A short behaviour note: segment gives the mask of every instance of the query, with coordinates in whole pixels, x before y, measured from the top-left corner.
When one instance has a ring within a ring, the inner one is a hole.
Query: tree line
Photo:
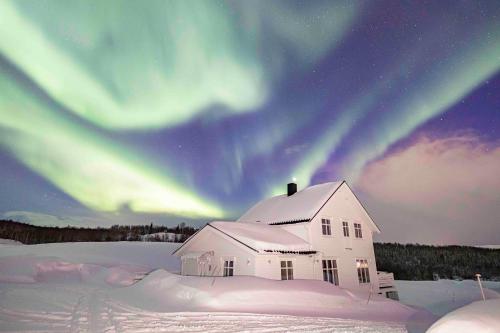
[[[122,226],[118,225],[114,225],[108,228],[98,227],[96,228],[68,227],[57,227],[37,226],[10,220],[0,220],[0,238],[16,240],[24,244],[57,243],[58,242],[90,242],[113,241],[140,241],[142,235],[152,234],[160,232],[169,232],[182,235],[178,241],[183,242],[192,234],[198,230],[182,223],[174,227],[159,226],[151,224],[147,225],[128,225]],[[154,237],[149,240],[155,240]]]
[[[471,279],[475,278],[475,274],[480,273],[483,279],[490,280],[500,280],[500,249],[494,249],[460,246],[436,246],[413,244],[383,243],[375,243],[374,246],[376,261],[378,270],[383,271],[393,272],[396,280],[431,280],[436,277],[444,279]]]

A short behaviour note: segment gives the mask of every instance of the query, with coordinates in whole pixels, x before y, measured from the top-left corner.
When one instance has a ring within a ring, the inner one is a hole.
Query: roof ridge
[[[282,194],[261,200],[254,205],[239,218],[236,222],[251,222],[264,223],[270,225],[290,224],[295,223],[309,222],[313,219],[329,200],[346,181],[329,182],[312,185],[302,189],[290,196]]]

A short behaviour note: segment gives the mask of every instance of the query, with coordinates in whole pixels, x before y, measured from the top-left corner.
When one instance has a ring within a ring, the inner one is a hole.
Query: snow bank
[[[478,333],[498,333],[500,330],[500,299],[490,299],[492,300],[478,301],[463,307],[450,313],[449,313],[439,320],[426,332],[428,333],[467,333],[471,332]]]
[[[0,246],[3,245],[22,245],[22,243],[21,242],[10,239],[4,239],[0,238]]]
[[[66,262],[54,257],[38,257],[23,256],[19,257],[8,257],[0,258],[0,282],[11,283],[90,283],[94,284],[105,283],[110,285],[119,286],[129,285],[135,282],[137,277],[142,276],[145,272],[143,267],[129,265],[106,267],[101,265]]]
[[[172,243],[154,243],[118,242],[116,243],[66,243],[12,246],[2,245],[0,253],[0,282],[17,283],[78,283],[107,284],[115,286],[123,286],[132,284],[140,277],[149,271],[159,268],[165,268],[175,271],[179,270],[179,260],[169,254],[180,244]]]
[[[438,316],[442,316],[447,313],[470,303],[481,299],[481,295],[479,287],[476,281],[469,280],[459,281],[450,280],[428,281],[403,281],[397,280],[395,283],[398,290],[400,301],[405,304],[418,307],[423,308]],[[492,290],[484,289],[486,298],[491,299],[499,298],[500,294]],[[491,282],[486,285],[491,286],[496,282]]]
[[[417,312],[413,309],[394,301],[378,296],[373,296],[372,300],[367,304],[367,294],[363,292],[356,293],[348,291],[322,281],[302,280],[281,281],[250,277],[236,276],[228,278],[220,277],[201,277],[183,276],[172,274],[163,270],[159,270],[150,274],[143,280],[132,286],[111,291],[111,296],[115,299],[135,307],[157,312],[181,312],[186,311],[207,312],[211,311],[278,314],[308,316],[318,316],[381,321],[404,322]]]
[[[181,244],[177,243],[163,243],[125,242],[77,242],[73,243],[58,243],[16,246],[4,246],[0,247],[0,258],[12,256],[49,257],[68,262],[94,264],[105,266],[130,265],[139,266],[145,269],[150,270],[161,268],[174,272],[180,271],[180,260],[176,257],[170,255]]]

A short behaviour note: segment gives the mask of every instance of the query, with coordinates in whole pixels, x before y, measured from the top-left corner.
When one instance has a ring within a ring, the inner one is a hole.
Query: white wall
[[[308,242],[309,242],[309,222],[305,222],[301,223],[291,224],[286,224],[280,225],[280,227],[289,232],[299,237]]]
[[[344,183],[310,223],[309,232],[310,238],[315,250],[319,251],[322,258],[331,258],[337,260],[339,279],[339,286],[349,288],[358,288],[369,289],[371,285],[359,284],[356,265],[356,259],[367,259],[369,264],[370,281],[373,285],[374,291],[378,291],[377,273],[373,246],[371,222],[367,218],[363,209],[353,194],[345,183]],[[329,218],[331,222],[331,226],[332,236],[322,236],[321,218]],[[361,223],[363,238],[361,239],[355,238],[354,223]],[[343,220],[349,222],[349,237],[344,237],[342,225]],[[322,279],[322,275],[317,275],[317,279]]]
[[[281,280],[281,260],[291,260],[293,263],[293,269],[294,279],[315,279],[314,273],[315,255],[304,255],[282,254],[268,254],[270,255],[261,254],[256,257],[256,274],[257,276],[270,279]]]

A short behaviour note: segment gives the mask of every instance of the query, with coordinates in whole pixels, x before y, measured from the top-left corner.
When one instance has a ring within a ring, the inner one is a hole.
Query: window
[[[362,235],[361,224],[357,223],[354,223],[355,237],[358,238],[362,238]]]
[[[349,227],[348,222],[344,221],[343,223],[342,221],[343,229],[343,233],[345,237],[349,237]]]
[[[293,268],[292,261],[281,261],[281,279],[284,280],[293,280]]]
[[[386,293],[386,297],[390,299],[392,299],[398,301],[399,301],[399,299],[398,292],[396,291],[387,291]]]
[[[329,282],[335,285],[338,285],[338,272],[337,267],[336,260],[322,260],[323,275],[324,281]]]
[[[358,275],[359,284],[360,283],[369,283],[370,281],[368,263],[366,259],[356,259],[356,264]]]
[[[330,220],[328,219],[323,218],[322,220],[321,218],[322,224],[322,234],[325,235],[331,235],[331,229]]]
[[[232,260],[226,260],[225,262],[224,260],[223,275],[224,276],[233,276],[234,274],[234,261]]]

